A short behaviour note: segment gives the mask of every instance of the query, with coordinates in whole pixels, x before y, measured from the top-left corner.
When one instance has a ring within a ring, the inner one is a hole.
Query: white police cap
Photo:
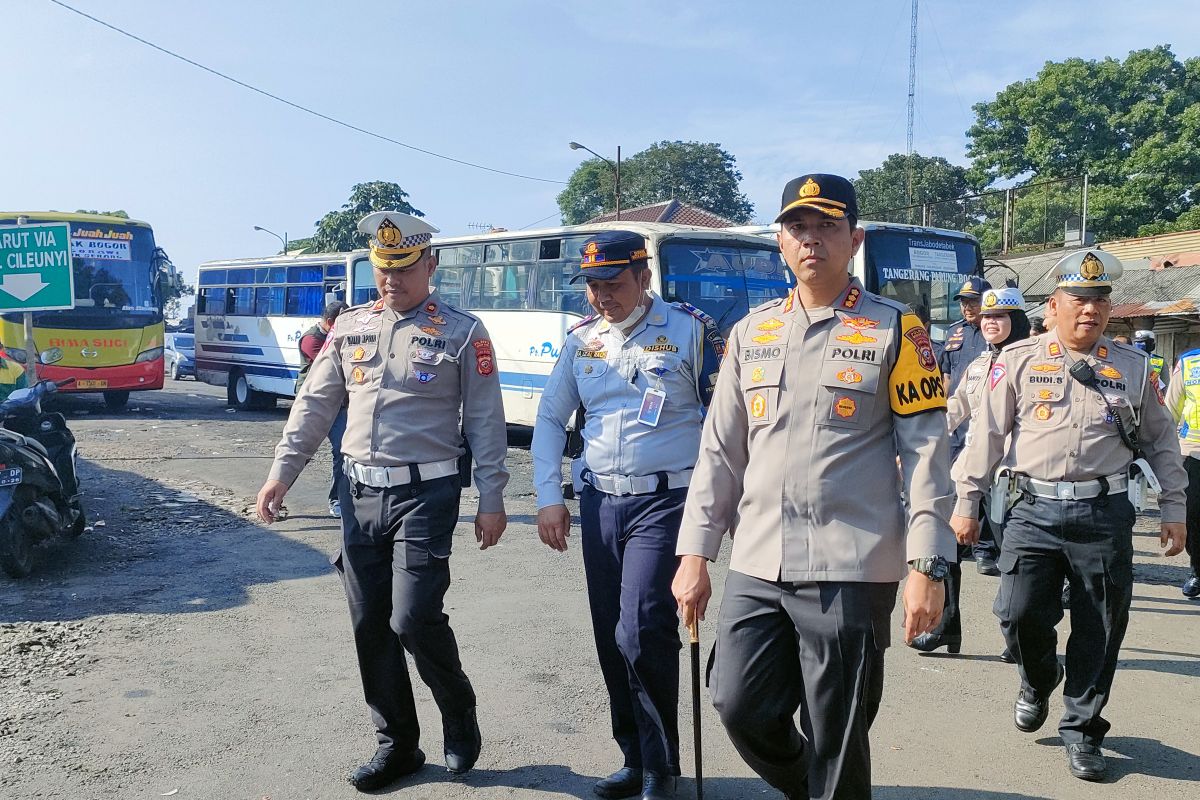
[[[398,211],[379,211],[366,215],[358,224],[359,231],[370,236],[370,261],[376,267],[383,270],[407,267],[418,260],[423,250],[429,246],[433,234],[439,230],[418,218]]]
[[[1093,248],[1073,252],[1063,257],[1056,265],[1058,288],[1069,294],[1079,296],[1097,296],[1108,295],[1112,290],[1112,283],[1123,274],[1123,263],[1115,256],[1100,249]]]
[[[982,294],[980,313],[984,315],[995,315],[1009,313],[1013,311],[1025,311],[1025,303],[1021,293],[1016,287],[1003,287],[999,289],[988,289]]]

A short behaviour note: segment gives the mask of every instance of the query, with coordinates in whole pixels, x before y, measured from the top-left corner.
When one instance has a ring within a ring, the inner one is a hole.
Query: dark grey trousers
[[[796,583],[768,581],[729,571],[710,666],[709,684],[713,702],[736,749],[749,766],[770,784],[793,798],[864,799],[871,797],[869,730],[882,700],[885,649],[890,643],[890,616],[896,600],[897,583],[842,582]],[[800,729],[794,723],[799,711]]]
[[[476,705],[475,694],[461,666],[456,640],[442,603],[451,581],[448,560],[459,511],[460,485],[457,475],[381,490],[344,480],[341,485],[343,548],[333,562],[341,576],[347,596],[364,693],[381,747],[406,753],[418,746],[420,731],[405,654],[411,653],[420,677],[429,687],[444,717],[463,713]]]
[[[1063,500],[1035,497],[1032,502],[1020,500],[1009,513],[1004,528],[1003,546],[998,563],[1002,573],[1000,588],[994,606],[1009,650],[1015,659],[1023,683],[1044,694],[1050,692],[1057,672],[1056,625],[1064,617],[1059,597],[1064,576],[1070,581],[1071,634],[1066,645],[1064,701],[1065,710],[1058,730],[1065,744],[1085,743],[1099,746],[1111,725],[1100,715],[1109,698],[1121,645],[1127,628],[1132,595],[1132,531],[1136,515],[1126,493],[1085,500]]]

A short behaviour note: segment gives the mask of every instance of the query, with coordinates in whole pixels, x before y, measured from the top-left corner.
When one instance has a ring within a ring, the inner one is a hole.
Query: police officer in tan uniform
[[[1160,482],[1161,541],[1169,557],[1183,550],[1186,482],[1174,429],[1144,352],[1102,336],[1110,314],[1111,282],[1121,274],[1121,261],[1101,250],[1080,250],[1065,257],[1058,263],[1058,287],[1048,303],[1057,324],[1053,331],[1006,348],[991,368],[958,476],[958,499],[952,524],[960,542],[969,543],[979,535],[978,512],[1000,459],[1014,472],[1020,497],[1006,514],[1000,559],[1001,587],[994,607],[1009,649],[1018,666],[1022,684],[1014,706],[1014,725],[1023,732],[1038,731],[1048,716],[1050,695],[1065,676],[1056,657],[1056,626],[1063,614],[1057,598],[1064,575],[1070,581],[1072,630],[1066,653],[1064,712],[1059,727],[1071,774],[1084,780],[1101,780],[1106,765],[1099,747],[1111,725],[1103,717],[1128,620],[1132,588],[1134,504],[1150,470]]]
[[[334,562],[347,592],[365,697],[378,732],[376,756],[349,777],[360,791],[376,790],[420,768],[426,756],[419,748],[419,727],[405,655],[407,650],[441,710],[446,766],[452,773],[470,770],[481,751],[474,691],[461,666],[456,640],[442,604],[450,582],[448,562],[461,499],[460,461],[467,452],[464,435],[475,461],[479,503],[474,532],[483,550],[497,542],[507,525],[502,495],[507,481],[505,420],[491,339],[478,318],[447,305],[429,286],[437,262],[430,247],[432,226],[400,212],[376,212],[362,219],[358,229],[372,236],[370,258],[381,299],[341,313],[292,407],[270,474],[258,497],[258,514],[269,523],[274,521],[281,500],[321,442],[346,398],[349,404],[343,443],[346,480],[341,483],[343,545]]]
[[[703,433],[676,549],[682,560],[672,587],[685,621],[704,614],[711,592],[707,563],[717,558],[725,533],[733,535],[733,548],[711,663],[710,686],[714,704],[740,756],[766,781],[792,798],[869,798],[871,794],[869,728],[881,701],[884,657],[898,582],[905,578],[906,642],[936,626],[943,610],[943,581],[956,546],[947,522],[952,505],[944,387],[929,338],[918,317],[902,305],[866,292],[847,267],[862,241],[853,186],[840,176],[813,173],[791,181],[784,190],[778,238],[784,258],[799,284],[789,297],[756,308],[734,327]],[[901,482],[912,507],[906,519]],[[898,456],[903,480],[897,482]]]

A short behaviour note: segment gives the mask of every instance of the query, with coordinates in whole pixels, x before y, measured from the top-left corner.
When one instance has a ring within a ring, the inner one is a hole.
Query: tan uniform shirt
[[[968,365],[965,373],[947,402],[947,430],[952,433],[971,417],[981,397],[985,379],[990,370],[993,354],[989,348],[982,353]]]
[[[395,312],[380,302],[350,308],[341,314],[293,404],[269,477],[291,485],[324,438],[344,400],[348,397],[347,427],[342,442],[343,455],[369,466],[396,466],[436,462],[456,458],[465,453],[460,418],[476,464],[475,479],[480,496],[479,512],[503,511],[503,492],[509,476],[504,464],[507,441],[499,378],[489,335],[478,318],[445,304],[435,292],[417,308],[405,313]]]
[[[953,494],[949,473],[944,387],[925,328],[904,306],[868,293],[855,280],[830,308],[803,310],[793,297],[760,306],[734,327],[707,418],[680,531],[677,553],[716,559],[726,530],[733,536],[732,569],[764,580],[893,582],[906,576],[906,560],[936,555],[954,559],[955,541],[947,523]],[[905,510],[896,469],[897,454],[911,508],[906,534]]]
[[[961,456],[956,514],[974,518],[993,471],[1002,456],[1014,471],[1042,481],[1086,481],[1125,472],[1135,456],[1125,445],[1099,391],[1084,386],[1067,373],[1077,358],[1062,345],[1054,331],[1004,348],[991,370],[980,406],[973,419],[971,441]],[[1139,441],[1147,459],[1163,486],[1159,501],[1163,522],[1183,522],[1185,478],[1172,420],[1150,379],[1147,356],[1137,349],[1102,337],[1086,359],[1092,364],[1105,395],[1129,433],[1134,430],[1134,413],[1140,413]]]

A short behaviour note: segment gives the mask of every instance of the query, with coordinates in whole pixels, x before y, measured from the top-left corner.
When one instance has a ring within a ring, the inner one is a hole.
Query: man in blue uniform
[[[950,328],[939,358],[939,365],[947,382],[947,397],[952,396],[970,364],[988,347],[980,329],[980,304],[982,293],[992,288],[989,282],[979,277],[972,277],[964,283],[954,298],[959,301],[963,320]],[[994,536],[986,524],[979,541],[971,548],[976,559],[977,569],[981,574],[996,576],[1000,574],[996,564],[997,548]],[[950,434],[951,446],[951,462],[955,460],[965,446],[968,426],[964,425]]]
[[[572,280],[586,279],[588,301],[598,313],[572,328],[542,396],[532,442],[540,537],[550,548],[564,552],[571,521],[561,490],[561,469],[568,422],[582,404],[584,415],[580,507],[583,555],[596,648],[610,700],[613,735],[624,755],[624,767],[594,786],[600,798],[674,799],[679,766],[677,711],[680,640],[671,583],[677,564],[675,549],[687,491],[698,452],[704,411],[710,400],[724,343],[711,318],[685,303],[668,303],[648,289],[651,277],[645,239],[628,231],[606,231],[584,242],[581,267]]]

